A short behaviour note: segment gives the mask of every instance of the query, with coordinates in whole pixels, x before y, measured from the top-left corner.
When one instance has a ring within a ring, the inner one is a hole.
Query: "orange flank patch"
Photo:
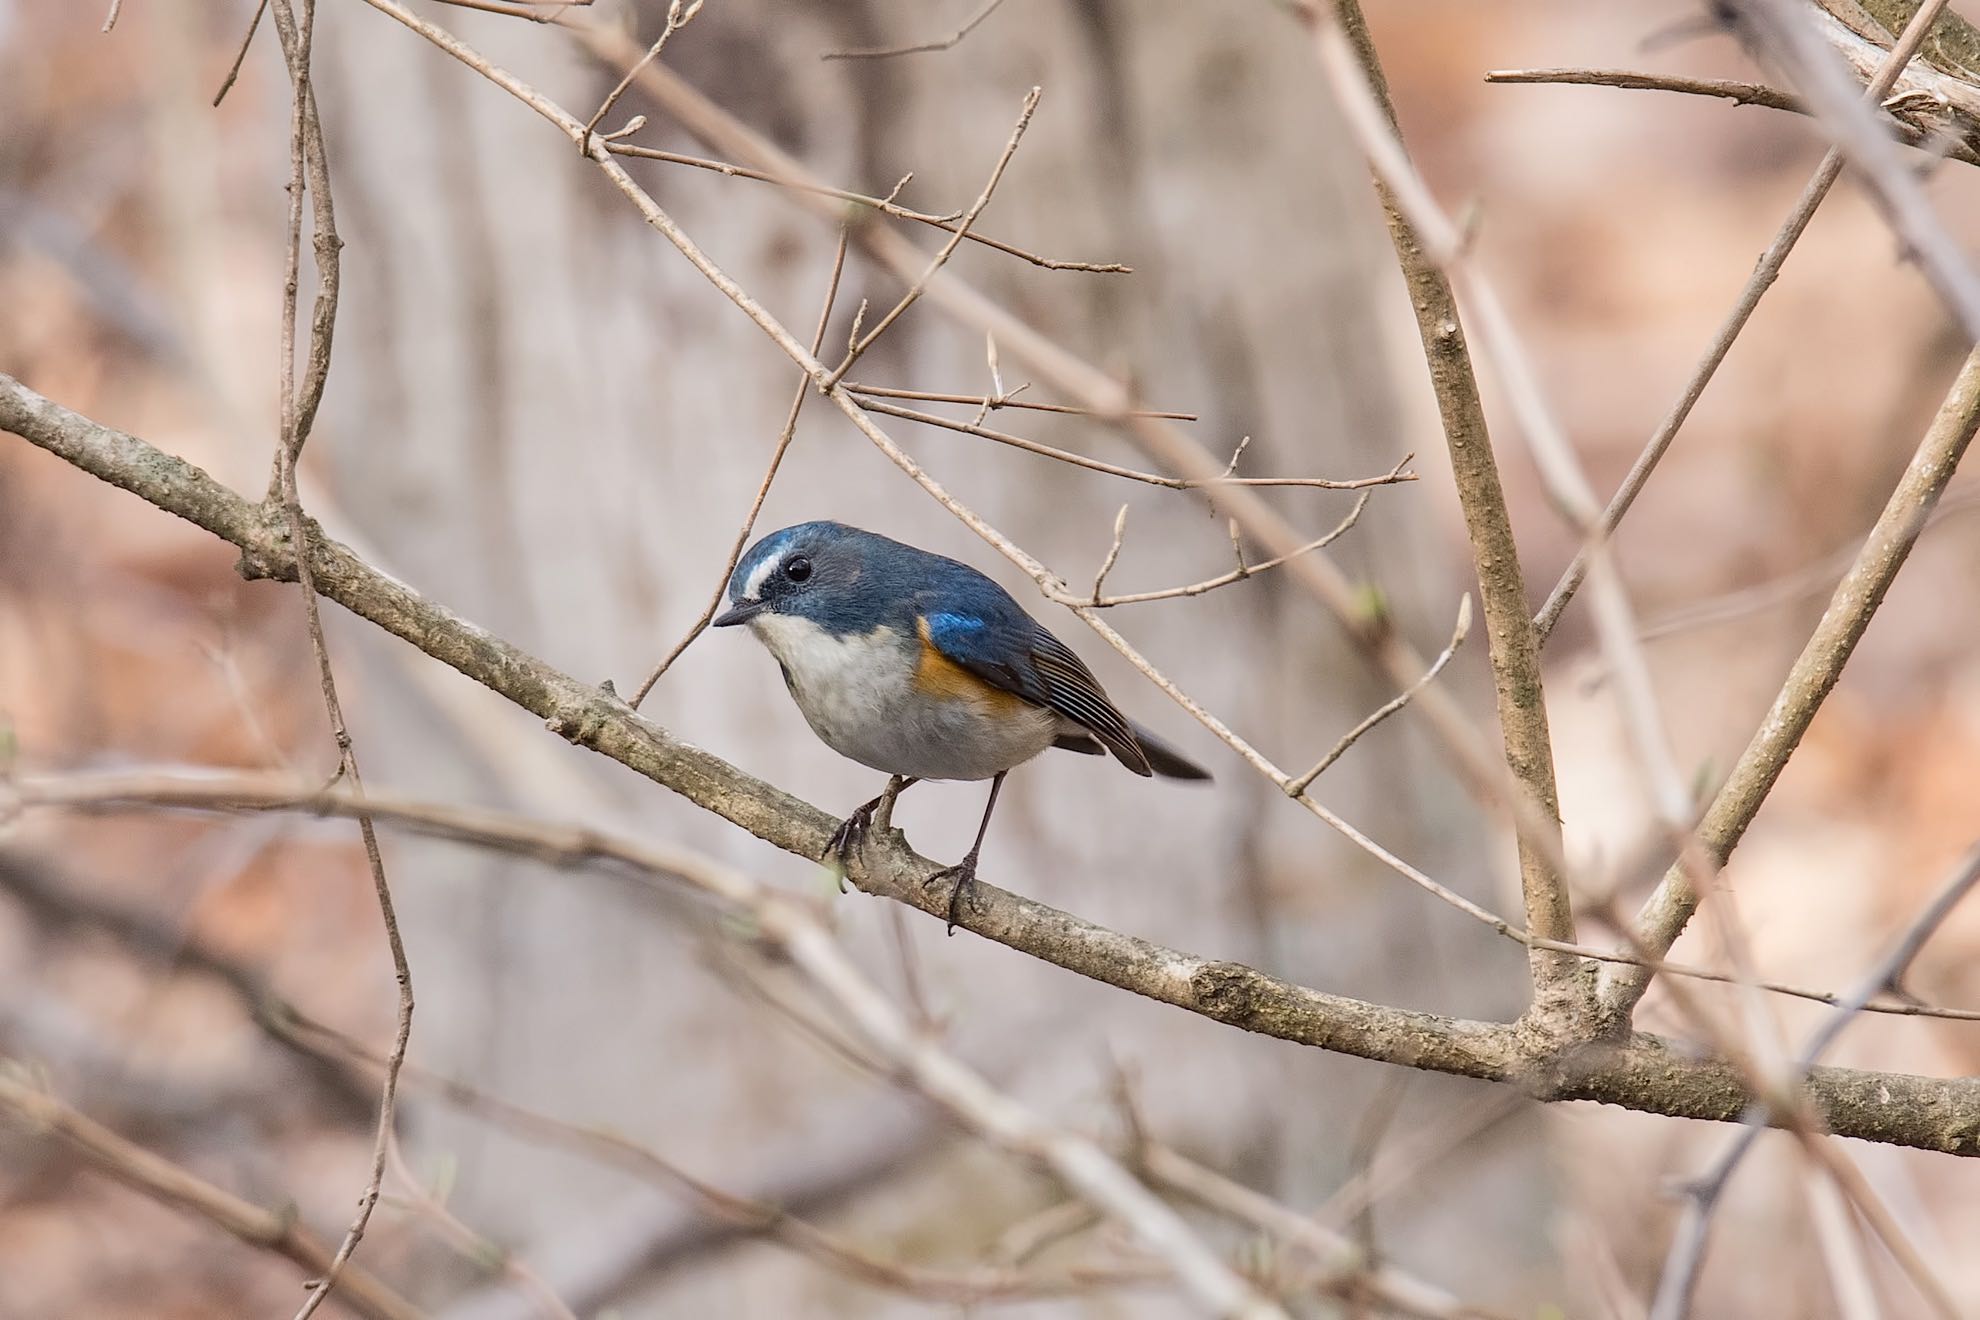
[[[932,642],[926,619],[917,619],[917,631],[921,644],[921,652],[915,675],[915,686],[923,692],[942,697],[968,700],[992,711],[1013,712],[1030,705],[1024,698],[988,683],[944,655]]]

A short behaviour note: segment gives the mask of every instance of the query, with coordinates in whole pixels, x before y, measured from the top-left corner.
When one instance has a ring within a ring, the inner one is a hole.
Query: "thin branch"
[[[803,403],[812,392],[812,379],[807,375],[800,380],[766,468],[731,547],[712,595],[697,620],[640,684],[630,703],[636,710],[665,673],[694,640],[705,631],[723,602],[730,577],[747,545],[764,502],[792,442]],[[821,348],[840,283],[848,246],[848,232],[842,228],[838,237],[825,297],[811,343],[811,352],[815,356]]]
[[[388,1167],[405,1192],[384,1198],[421,1218],[464,1259],[481,1270],[499,1272],[515,1290],[529,1297],[548,1320],[578,1320],[577,1316],[535,1270],[508,1249],[481,1234],[459,1219],[437,1194],[427,1189],[406,1162],[396,1137],[388,1148]]]
[[[1595,1099],[1645,1111],[1730,1122],[1743,1112],[1748,1092],[1733,1067],[1638,1032],[1534,1062],[1527,1037],[1516,1028],[1386,1007],[1297,986],[1235,963],[1197,957],[1101,927],[978,880],[978,897],[959,917],[963,927],[1067,970],[1232,1025],[1331,1051],[1523,1086],[1538,1099]],[[334,540],[316,536],[305,546],[319,590],[357,615],[532,712],[560,736],[608,757],[784,850],[809,859],[820,855],[838,820],[644,720],[615,697],[558,671],[371,568]],[[294,549],[258,507],[185,462],[53,403],[0,373],[0,430],[12,431],[69,463],[241,548],[241,570],[253,577],[292,578]],[[1980,1081],[1817,1067],[1806,1083],[1810,1100],[1831,1132],[1951,1153],[1980,1154]],[[947,913],[947,883],[926,884],[940,867],[891,836],[869,842],[855,877],[867,888],[939,917]],[[0,779],[0,799],[23,788]]]
[[[983,396],[932,392],[876,386],[847,381],[843,386],[848,392],[858,396],[973,405],[985,413],[1007,408],[1089,417],[1094,416],[1089,410],[1074,406],[1036,402],[1015,397],[1025,386],[1009,392]],[[1175,411],[1132,410],[1131,415],[1181,421],[1198,421],[1198,414]]]
[[[1857,1014],[1868,1009],[1877,995],[1900,992],[1905,975],[1928,941],[1980,881],[1980,845],[1970,849],[1929,904],[1918,914],[1886,953],[1811,1034],[1795,1059],[1794,1076],[1785,1080],[1784,1089],[1790,1089],[1831,1046]],[[1712,1218],[1736,1169],[1755,1145],[1770,1116],[1772,1107],[1763,1101],[1750,1110],[1746,1128],[1725,1147],[1708,1171],[1687,1185],[1685,1206],[1665,1261],[1651,1315],[1653,1320],[1680,1320],[1686,1314],[1704,1256]],[[1941,1315],[1955,1316],[1959,1313],[1948,1297],[1927,1295]]]
[[[1114,522],[1111,544],[1095,576],[1089,603],[1097,608],[1102,602],[1102,593],[1105,581],[1117,562],[1123,548],[1130,505],[1122,504]]]
[[[1096,580],[1094,595],[1086,603],[1091,608],[1109,608],[1122,605],[1198,596],[1219,588],[1249,579],[1304,555],[1323,549],[1351,529],[1357,523],[1373,492],[1364,488],[1341,522],[1321,536],[1291,551],[1254,564],[1245,561],[1239,547],[1237,567],[1216,577],[1176,587],[1105,597],[1099,594],[1100,581]],[[1406,456],[1390,476],[1396,478],[1412,456]]]
[[[1357,0],[1317,0],[1307,14],[1326,62],[1333,38],[1352,54],[1328,78],[1349,119],[1362,134],[1416,321],[1443,427],[1478,578],[1506,766],[1515,778],[1528,819],[1518,831],[1521,882],[1528,926],[1537,936],[1573,942],[1576,930],[1562,858],[1558,796],[1536,632],[1528,614],[1524,577],[1472,363],[1444,259],[1422,230],[1424,206],[1407,206],[1396,190],[1414,176],[1406,162],[1384,169],[1382,147],[1402,158],[1395,113],[1378,57]],[[1546,1031],[1561,1031],[1578,1015],[1591,987],[1579,963],[1536,950],[1529,959],[1534,993],[1528,1014]],[[1375,122],[1364,125],[1359,111],[1366,106]]]
[[[554,22],[559,9],[552,7],[589,4],[592,0],[525,0],[515,4],[507,0],[436,0],[439,3],[459,8],[521,18],[537,23]]]
[[[1631,90],[1660,90],[1729,100],[1738,105],[1757,105],[1778,110],[1808,113],[1801,101],[1790,93],[1763,84],[1724,79],[1696,78],[1597,68],[1540,68],[1495,70],[1485,72],[1484,79],[1488,84],[1561,85],[1600,86]]]
[[[710,858],[683,848],[616,837],[593,829],[446,805],[310,787],[288,777],[242,776],[118,783],[104,778],[68,794],[69,805],[153,804],[214,811],[295,810],[389,820],[426,836],[493,848],[568,868],[610,863],[666,891],[681,889],[748,923],[755,935],[832,1002],[842,1024],[888,1064],[893,1074],[995,1146],[1047,1169],[1134,1234],[1213,1314],[1238,1320],[1286,1320],[1283,1310],[1265,1299],[1212,1252],[1178,1215],[1086,1137],[1053,1125],[1003,1093],[920,1034],[894,1007],[890,996],[867,977],[816,914],[815,906]],[[22,800],[41,798],[42,781],[21,781]]]
[[[1211,490],[1226,487],[1289,487],[1334,490],[1354,490],[1418,480],[1417,474],[1401,470],[1408,460],[1390,472],[1376,477],[1340,480],[1298,477],[1236,477],[1222,471],[1204,479],[1171,477],[1117,465],[981,425],[884,402],[870,396],[859,401],[865,411],[922,423],[988,440],[1099,473],[1174,490]],[[1136,413],[1140,417],[1154,417],[1158,414]]]
[[[1121,429],[1139,448],[1201,487],[1219,486],[1215,502],[1273,555],[1295,552],[1307,538],[1274,507],[1244,484],[1223,484],[1226,465],[1169,422],[1133,415],[1138,403],[1126,383],[1070,353],[960,279],[951,268],[930,284],[926,294],[961,323],[1012,351],[1050,387]],[[1068,607],[1105,642],[1276,786],[1290,777],[1164,676],[1035,559],[949,495],[886,435],[852,396],[835,387],[831,401],[885,456],[982,539],[1032,578],[1048,598]],[[1538,810],[1515,785],[1504,763],[1487,749],[1462,705],[1433,685],[1417,701],[1418,709],[1450,752],[1462,784],[1479,799],[1508,811],[1518,835],[1563,870],[1557,822]],[[1394,631],[1367,615],[1360,586],[1322,553],[1288,560],[1287,575],[1328,609],[1366,660],[1402,688],[1414,681],[1428,662]],[[662,64],[643,70],[640,86],[688,131],[707,144],[784,178],[813,184],[802,165],[691,87]],[[601,159],[599,165],[653,226],[785,352],[822,382],[829,373],[759,303],[718,268],[624,171]],[[368,0],[490,79],[568,134],[577,126],[555,103],[443,31],[408,14],[390,0]],[[925,270],[926,255],[899,235],[880,226],[860,226],[853,236],[869,255],[907,282]],[[571,24],[588,51],[605,60],[624,58],[627,41],[608,27]],[[1305,795],[1296,802],[1365,849],[1372,842]],[[811,192],[796,188],[783,194],[822,216],[837,215]],[[1385,865],[1396,865],[1390,854],[1374,849]]]
[[[899,205],[892,200],[829,186],[806,179],[793,179],[775,172],[615,141],[608,145],[613,154],[698,168],[732,177],[764,182],[816,196],[840,200],[896,218],[954,233],[963,227],[957,218],[918,211]],[[1132,274],[1132,268],[1118,263],[1091,263],[1051,259],[972,230],[966,231],[967,240],[1017,258],[1042,269],[1091,273]],[[590,34],[588,29],[576,29],[582,37]]]
[[[1838,178],[1845,158],[1840,148],[1829,149],[1767,249],[1762,254],[1733,307],[1689,377],[1676,403],[1662,420],[1598,520],[1599,536],[1611,537],[1670,446],[1764,296],[1776,280],[1789,255]],[[1933,19],[1944,8],[1945,0],[1926,0],[1863,92],[1867,102],[1882,102],[1930,32]],[[1544,643],[1588,572],[1592,549],[1584,545],[1549,595],[1535,622]]]
[[[748,1234],[771,1240],[850,1279],[911,1296],[958,1305],[1017,1299],[1044,1299],[1085,1294],[1100,1288],[1142,1286],[1158,1277],[1152,1265],[1077,1268],[1055,1273],[998,1269],[942,1270],[905,1264],[879,1257],[774,1203],[729,1192],[684,1169],[649,1146],[609,1129],[567,1122],[410,1063],[403,1073],[408,1084],[429,1092],[450,1105],[529,1142],[562,1150],[691,1200],[700,1214]],[[318,1057],[358,1061],[376,1070],[384,1059],[349,1036],[291,1011],[277,1023],[285,1038]]]
[[[268,0],[258,0],[249,24],[227,73],[210,104],[217,109],[237,80],[260,21],[267,8]]]
[[[248,1246],[288,1258],[311,1275],[319,1275],[331,1261],[331,1250],[299,1224],[292,1209],[275,1211],[242,1199],[102,1126],[26,1080],[26,1070],[14,1061],[0,1057],[0,1105],[32,1132],[57,1137],[96,1168],[159,1203],[211,1222]],[[354,1266],[344,1270],[339,1300],[369,1320],[420,1320],[422,1312],[367,1272]]]
[[[603,100],[598,108],[584,125],[580,148],[588,153],[590,139],[600,123],[632,83],[640,71],[659,57],[670,38],[700,12],[705,0],[671,0],[661,33],[645,52],[624,75]]]
[[[1013,128],[981,191],[960,218],[957,228],[931,258],[926,268],[910,285],[902,296],[877,324],[852,346],[845,358],[820,384],[821,390],[829,392],[883,333],[919,300],[929,283],[949,260],[990,200],[1008,167],[1039,104],[1041,89],[1034,86],[1026,95]]]
[[[1369,1262],[1355,1241],[1161,1144],[1143,1140],[1134,1151],[1136,1166],[1170,1189],[1218,1213],[1238,1221],[1311,1255],[1327,1272],[1321,1289],[1373,1301],[1387,1310],[1428,1320],[1491,1320],[1503,1314],[1465,1303],[1442,1289],[1386,1265]]]
[[[1450,642],[1416,683],[1380,707],[1352,728],[1308,771],[1286,785],[1287,794],[1303,793],[1313,781],[1333,764],[1364,734],[1400,710],[1437,676],[1451,660],[1467,637],[1472,621],[1471,597],[1467,594],[1461,598],[1454,631]]]
[[[887,58],[900,55],[932,52],[950,49],[959,43],[1001,6],[1004,0],[987,0],[959,27],[945,37],[917,44],[829,51],[821,54],[821,61]]]
[[[1877,96],[1866,100],[1848,67],[1816,29],[1812,8],[1789,0],[1732,0],[1728,7],[1737,33],[1787,72],[1833,143],[1856,170],[1892,232],[1971,343],[1980,341],[1980,280],[1961,245],[1934,210],[1923,183],[1893,144]],[[1945,0],[1927,0],[1913,17],[1925,16],[1928,25]]]
[[[1678,607],[1644,622],[1640,635],[1648,642],[1698,629],[1722,625],[1831,591],[1855,559],[1860,538],[1855,543],[1802,567],[1753,584],[1719,593]],[[1927,519],[1927,531],[1951,517],[1980,510],[1980,491],[1968,491],[1944,497]]]
[[[1842,671],[1922,531],[1980,423],[1980,349],[1967,357],[1920,445],[1755,734],[1709,806],[1698,829],[1699,844],[1722,865],[1742,837]],[[1699,892],[1680,866],[1666,873],[1636,919],[1636,939],[1655,956],[1666,953],[1698,907]],[[1626,968],[1603,978],[1600,1009],[1609,1026],[1624,1022],[1648,986],[1652,974],[1645,968]]]
[[[304,551],[311,531],[301,509],[295,470],[327,382],[339,287],[339,239],[335,230],[325,147],[310,77],[315,0],[301,0],[299,15],[290,0],[273,0],[272,13],[293,85],[289,224],[281,331],[280,394],[282,425],[268,504],[279,503],[291,544],[296,547],[296,576],[304,606],[307,632],[317,664],[322,698],[339,758],[337,772],[361,797],[362,783],[353,743],[342,710],[318,607],[316,584]],[[353,1219],[334,1255],[298,1310],[295,1320],[308,1320],[328,1296],[364,1234],[381,1191],[395,1112],[397,1077],[409,1040],[414,1006],[410,970],[371,817],[361,813],[357,817],[363,848],[386,935],[398,988],[397,1021],[391,1057],[382,1086],[370,1174]],[[313,303],[307,360],[300,388],[294,380],[294,344],[305,189],[313,205],[313,248],[319,271],[319,288]]]

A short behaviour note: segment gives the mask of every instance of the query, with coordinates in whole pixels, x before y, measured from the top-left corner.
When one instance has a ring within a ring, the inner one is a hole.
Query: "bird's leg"
[[[851,855],[860,847],[878,809],[885,805],[890,816],[893,801],[907,788],[920,781],[912,777],[890,776],[887,787],[880,795],[857,808],[837,829],[831,838],[821,859],[825,861],[838,860],[841,866],[840,887],[844,892],[844,867]]]
[[[928,878],[932,881],[947,876],[954,877],[947,913],[947,933],[952,937],[964,899],[974,888],[978,861],[987,830],[1006,772],[1000,772],[994,777],[987,805],[974,842],[960,863],[936,872]]]

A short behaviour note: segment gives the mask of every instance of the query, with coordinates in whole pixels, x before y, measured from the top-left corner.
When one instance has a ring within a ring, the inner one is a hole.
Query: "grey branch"
[[[1129,936],[979,881],[979,899],[962,916],[965,929],[1067,970],[1244,1029],[1351,1056],[1510,1084],[1544,1100],[1593,1100],[1664,1115],[1729,1122],[1741,1118],[1753,1099],[1733,1067],[1640,1032],[1558,1053],[1536,1053],[1514,1025],[1465,1020],[1365,1002],[1284,981],[1240,964],[1197,956]],[[553,732],[612,759],[778,847],[806,858],[819,856],[836,823],[829,815],[641,718],[613,694],[566,675],[364,563],[347,548],[312,530],[310,560],[320,594],[541,717]],[[0,373],[0,427],[240,548],[242,571],[250,577],[293,578],[294,556],[281,522],[189,463],[62,407]],[[1980,1156],[1980,1078],[1949,1079],[1818,1066],[1810,1071],[1804,1090],[1829,1129],[1837,1134],[1948,1153]],[[938,868],[891,834],[870,844],[853,878],[864,888],[940,916],[946,911],[946,885],[925,885]]]

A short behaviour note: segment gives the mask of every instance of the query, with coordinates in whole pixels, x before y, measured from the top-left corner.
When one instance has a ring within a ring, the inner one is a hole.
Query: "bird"
[[[921,780],[991,781],[989,798],[973,844],[960,862],[929,877],[953,879],[946,924],[950,935],[974,883],[985,837],[1007,772],[1053,747],[1113,758],[1136,775],[1208,781],[1209,773],[1120,712],[1076,653],[1037,621],[1000,585],[965,563],[835,521],[808,521],[760,537],[737,562],[727,585],[728,608],[710,626],[746,626],[777,661],[789,693],[817,737],[839,754],[890,776],[886,790],[854,811],[836,830],[820,860],[844,863],[856,850],[881,805]]]

